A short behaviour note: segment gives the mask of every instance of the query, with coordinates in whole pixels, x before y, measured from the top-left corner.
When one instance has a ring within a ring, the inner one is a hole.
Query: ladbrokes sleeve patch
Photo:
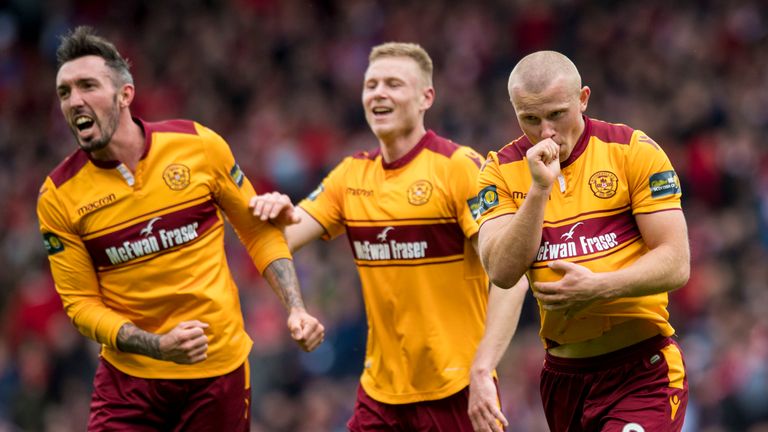
[[[49,255],[53,255],[60,252],[64,250],[64,246],[60,239],[56,235],[52,233],[47,233],[43,233],[43,242],[48,254]]]
[[[650,176],[649,182],[652,198],[658,198],[679,193],[680,191],[680,186],[678,178],[674,170],[667,171],[656,173]]]

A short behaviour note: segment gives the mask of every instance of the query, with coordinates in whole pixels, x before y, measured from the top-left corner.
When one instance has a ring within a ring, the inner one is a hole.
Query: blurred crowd
[[[55,53],[59,35],[78,24],[90,24],[111,40],[132,63],[137,92],[132,112],[145,119],[190,118],[214,129],[228,140],[240,164],[259,191],[281,190],[297,200],[306,195],[343,156],[378,145],[366,125],[359,98],[370,46],[390,40],[419,42],[435,60],[436,103],[426,116],[427,127],[483,153],[498,148],[520,135],[506,91],[507,74],[521,56],[538,49],[558,49],[575,61],[592,93],[587,115],[643,130],[663,146],[681,177],[692,251],[692,276],[687,286],[671,294],[669,310],[686,358],[691,392],[685,431],[768,431],[768,144],[768,3],[762,0],[600,1],[558,0],[381,0],[216,0],[120,1],[0,0],[0,431],[84,431],[98,347],[78,334],[65,316],[53,286],[35,215],[36,194],[45,176],[76,146],[62,119],[55,96]],[[326,324],[327,340],[315,353],[304,354],[288,339],[284,311],[231,232],[228,239],[229,261],[239,283],[248,330],[255,342],[251,357],[254,431],[342,431],[352,408],[365,346],[366,327],[358,281],[345,238],[310,246],[296,255],[297,268],[309,308]],[[498,371],[503,409],[515,431],[546,431],[538,390],[538,375],[544,351],[537,337],[538,313],[529,297],[516,335]]]

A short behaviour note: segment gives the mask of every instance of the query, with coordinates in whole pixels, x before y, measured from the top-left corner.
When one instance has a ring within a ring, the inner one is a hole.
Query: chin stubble
[[[117,94],[114,95],[112,109],[108,114],[106,120],[106,128],[102,128],[101,121],[97,118],[94,119],[94,127],[97,127],[101,132],[101,137],[84,143],[79,137],[77,129],[72,129],[73,132],[80,148],[87,152],[97,151],[105,148],[111,140],[116,130],[119,120],[119,107],[117,98]]]

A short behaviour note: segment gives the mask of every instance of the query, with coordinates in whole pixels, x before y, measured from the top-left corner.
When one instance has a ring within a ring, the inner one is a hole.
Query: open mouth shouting
[[[93,137],[95,130],[96,121],[91,115],[82,113],[75,115],[72,121],[72,125],[76,135],[81,141],[86,142],[90,141]]]

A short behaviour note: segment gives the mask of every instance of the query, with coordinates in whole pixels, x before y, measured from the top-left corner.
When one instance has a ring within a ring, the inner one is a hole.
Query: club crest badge
[[[419,180],[414,183],[408,188],[407,192],[408,200],[410,204],[418,206],[423,205],[427,203],[431,197],[433,188],[432,184],[426,180]]]
[[[171,164],[163,171],[163,179],[169,188],[176,191],[185,189],[190,184],[190,172],[189,168],[181,164]]]
[[[589,180],[589,184],[592,191],[595,196],[602,199],[607,199],[613,197],[616,193],[618,186],[618,177],[613,173],[609,171],[598,171],[591,176]]]

